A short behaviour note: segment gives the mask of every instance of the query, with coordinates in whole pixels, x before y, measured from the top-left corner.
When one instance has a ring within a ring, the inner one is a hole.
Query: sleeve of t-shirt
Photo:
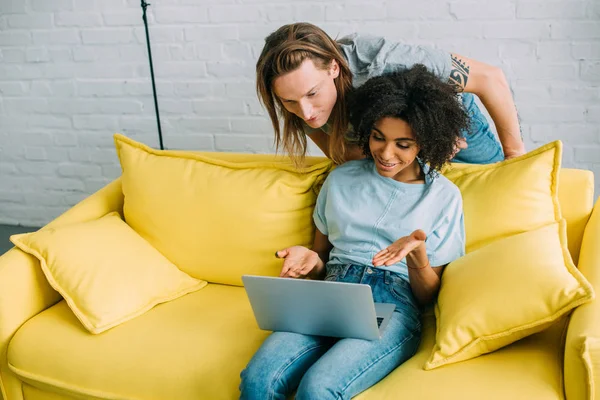
[[[457,189],[450,202],[442,210],[442,212],[434,229],[428,236],[426,240],[426,246],[430,264],[433,267],[443,266],[465,255],[465,237],[463,207],[460,193]]]
[[[326,212],[327,193],[329,186],[329,176],[328,176],[322,186],[317,198],[315,206],[313,213],[313,219],[316,227],[319,231],[325,235],[329,234],[327,227]]]
[[[356,33],[339,39],[338,41],[354,73],[371,77],[406,69],[418,64],[423,64],[428,70],[432,72],[445,82],[449,78],[452,67],[450,52],[427,46],[405,44],[389,40],[383,37],[367,35],[360,35]]]

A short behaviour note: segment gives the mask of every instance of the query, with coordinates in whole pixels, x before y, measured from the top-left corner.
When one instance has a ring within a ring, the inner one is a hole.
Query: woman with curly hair
[[[436,299],[444,266],[464,255],[464,230],[461,195],[457,187],[437,172],[453,156],[454,144],[467,125],[468,117],[462,105],[456,101],[452,89],[420,64],[405,71],[373,78],[350,95],[349,116],[365,158],[344,163],[329,174],[319,194],[313,216],[316,228],[312,250],[302,246],[294,246],[276,252],[284,261],[280,277],[308,278],[370,285],[375,303],[395,303],[396,309],[380,340],[339,339],[286,332],[275,332],[267,338],[243,372],[240,388],[242,399],[284,399],[296,389],[296,399],[349,399],[375,384],[414,354],[419,344],[421,335],[420,308]]]
[[[521,135],[517,113],[507,81],[501,69],[460,55],[424,46],[395,43],[380,37],[355,34],[334,41],[320,27],[307,23],[293,23],[281,27],[267,37],[256,65],[257,94],[268,112],[274,128],[276,146],[283,149],[299,164],[307,152],[307,136],[330,158],[338,164],[363,157],[352,132],[348,132],[347,95],[351,88],[360,86],[369,78],[405,69],[417,64],[423,64],[441,80],[451,86],[456,93],[461,93],[461,100],[467,109],[471,122],[470,127],[464,129],[456,149],[461,149],[453,161],[479,164],[490,163],[524,154],[525,150]],[[500,141],[493,134],[486,119],[475,102],[473,93],[479,97],[495,123]]]

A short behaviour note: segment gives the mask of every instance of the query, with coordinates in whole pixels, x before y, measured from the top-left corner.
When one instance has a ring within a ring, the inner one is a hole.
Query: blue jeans
[[[470,117],[470,127],[469,132],[464,132],[463,135],[467,141],[468,147],[458,152],[451,162],[478,164],[486,164],[498,162],[504,160],[504,154],[501,145],[496,137],[491,130],[488,122],[485,116],[483,115],[474,99],[474,95],[470,93],[462,93],[462,101]]]
[[[297,389],[296,399],[324,400],[329,399],[349,399],[377,383],[416,352],[420,341],[421,328],[419,307],[412,293],[408,282],[393,272],[368,267],[348,265],[328,265],[326,280],[367,284],[371,286],[374,302],[395,303],[396,308],[380,340],[341,339],[284,332],[274,332],[265,341],[241,374],[241,399],[285,399]]]

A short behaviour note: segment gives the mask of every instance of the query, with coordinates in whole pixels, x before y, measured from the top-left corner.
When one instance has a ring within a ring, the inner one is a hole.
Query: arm
[[[315,236],[312,251],[316,252],[319,258],[319,261],[314,269],[310,272],[308,276],[313,279],[317,279],[322,280],[325,276],[325,266],[329,259],[329,255],[332,248],[332,246],[328,239],[329,238],[317,229],[315,231]]]
[[[439,290],[441,283],[441,275],[443,271],[443,266],[437,267],[431,267],[426,251],[426,246],[425,242],[426,236],[422,230],[416,230],[409,236],[401,238],[385,249],[376,254],[373,260],[373,266],[391,265],[401,260],[406,257],[409,274],[409,278],[412,291],[415,297],[421,305],[426,305],[432,302],[435,298]]]
[[[426,245],[423,241],[420,246],[407,255],[407,263],[411,288],[414,295],[421,305],[429,305],[435,298],[439,291],[441,283],[441,277],[444,266],[436,267],[431,267],[426,251]]]
[[[330,157],[329,150],[329,136],[323,131],[320,129],[308,135],[307,135],[320,149],[329,159]],[[346,148],[345,161],[356,160],[361,159],[365,157],[360,147],[352,143],[348,143]]]
[[[526,153],[523,141],[516,108],[512,96],[507,80],[501,69],[484,63],[455,54],[451,54],[452,66],[449,79],[449,83],[454,86],[457,92],[467,92],[476,94],[480,99],[494,121],[506,158],[511,158]]]
[[[329,252],[333,248],[326,235],[316,229],[312,250],[302,246],[294,246],[277,252],[277,257],[286,259],[285,260],[279,277],[298,278],[307,278],[322,280],[325,276],[326,271],[325,266],[329,258]]]

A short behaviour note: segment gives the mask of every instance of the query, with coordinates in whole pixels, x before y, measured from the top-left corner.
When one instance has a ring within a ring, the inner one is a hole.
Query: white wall
[[[164,137],[166,148],[252,152],[272,152],[271,127],[254,93],[254,64],[266,35],[281,25],[293,21],[309,21],[324,27],[333,37],[355,31],[377,34],[411,43],[428,44],[503,67],[513,87],[528,150],[558,138],[565,143],[564,166],[595,170],[600,184],[600,3],[596,0],[399,1],[367,0],[340,1],[240,0],[153,0],[148,10]],[[120,169],[112,144],[112,132],[119,131],[157,148],[158,144],[141,12],[139,0],[0,0],[0,224],[42,225],[119,175]]]

